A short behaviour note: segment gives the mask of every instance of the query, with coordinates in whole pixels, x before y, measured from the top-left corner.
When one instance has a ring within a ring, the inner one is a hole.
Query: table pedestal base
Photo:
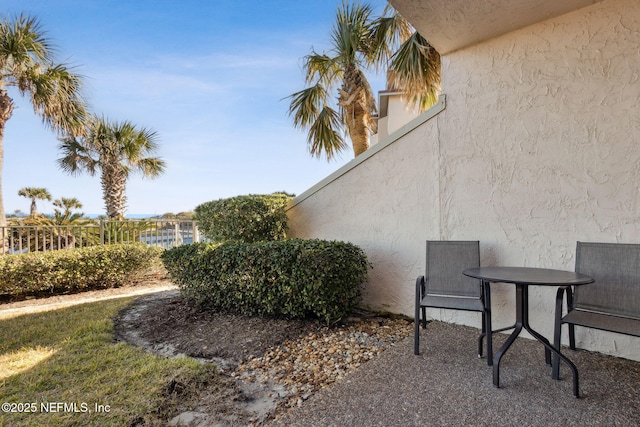
[[[557,349],[551,345],[549,341],[540,334],[531,328],[529,323],[528,300],[528,285],[524,284],[516,284],[516,322],[512,327],[504,329],[509,329],[513,328],[514,330],[505,342],[494,356],[493,361],[493,382],[494,386],[499,387],[499,367],[501,359],[521,332],[523,328],[530,333],[535,339],[544,345],[545,349],[545,358],[547,365],[551,366],[551,353],[553,353],[568,365],[573,373],[573,393],[575,397],[579,397],[579,382],[578,371],[575,365]]]

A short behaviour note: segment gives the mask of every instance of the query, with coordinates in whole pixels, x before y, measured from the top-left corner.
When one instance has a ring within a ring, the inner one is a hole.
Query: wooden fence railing
[[[64,249],[109,244],[140,242],[166,249],[203,240],[198,230],[196,222],[191,220],[129,220],[125,221],[107,220],[97,220],[92,223],[84,225],[33,225],[25,226],[21,225],[0,227],[0,253],[16,254]]]

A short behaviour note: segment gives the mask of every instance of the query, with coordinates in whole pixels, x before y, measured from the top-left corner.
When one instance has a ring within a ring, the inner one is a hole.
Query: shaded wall
[[[300,196],[289,211],[293,235],[352,241],[364,248],[373,264],[365,302],[371,307],[412,315],[415,277],[423,273],[425,239],[480,240],[482,264],[574,269],[576,241],[640,242],[639,188],[640,174],[640,3],[633,0],[606,0],[591,6],[442,57],[443,92],[447,94],[445,110],[406,133],[390,135],[383,149],[334,178]],[[640,360],[640,339],[578,327],[577,340],[581,347]],[[532,325],[548,337],[552,336],[555,289],[538,287],[531,290]],[[493,285],[494,323],[498,326],[513,322],[513,290],[507,285]],[[479,327],[479,315],[431,309],[430,317]]]

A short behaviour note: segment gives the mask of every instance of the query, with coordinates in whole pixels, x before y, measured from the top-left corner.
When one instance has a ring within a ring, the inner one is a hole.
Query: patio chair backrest
[[[480,291],[479,280],[462,275],[462,271],[468,268],[476,268],[480,266],[479,241],[427,241],[426,266],[426,295],[442,295],[475,298],[480,298]]]
[[[592,312],[608,314],[640,320],[640,244],[597,243],[583,242],[578,242],[576,250],[576,272],[591,276],[596,282],[583,286],[575,286],[573,308]]]

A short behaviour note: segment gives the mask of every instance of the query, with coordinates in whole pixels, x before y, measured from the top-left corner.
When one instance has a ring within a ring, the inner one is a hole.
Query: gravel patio
[[[555,382],[545,362],[542,344],[520,337],[501,361],[501,388],[495,388],[492,383],[492,371],[484,359],[478,359],[476,355],[477,329],[432,321],[421,335],[421,355],[413,356],[413,337],[406,338],[342,380],[319,391],[300,407],[271,422],[271,426],[555,426],[640,426],[640,362],[608,356],[593,352],[564,350],[565,354],[577,365],[580,376],[580,399],[573,398],[570,370],[561,366],[561,379]],[[493,340],[498,347],[505,338],[503,334]]]

